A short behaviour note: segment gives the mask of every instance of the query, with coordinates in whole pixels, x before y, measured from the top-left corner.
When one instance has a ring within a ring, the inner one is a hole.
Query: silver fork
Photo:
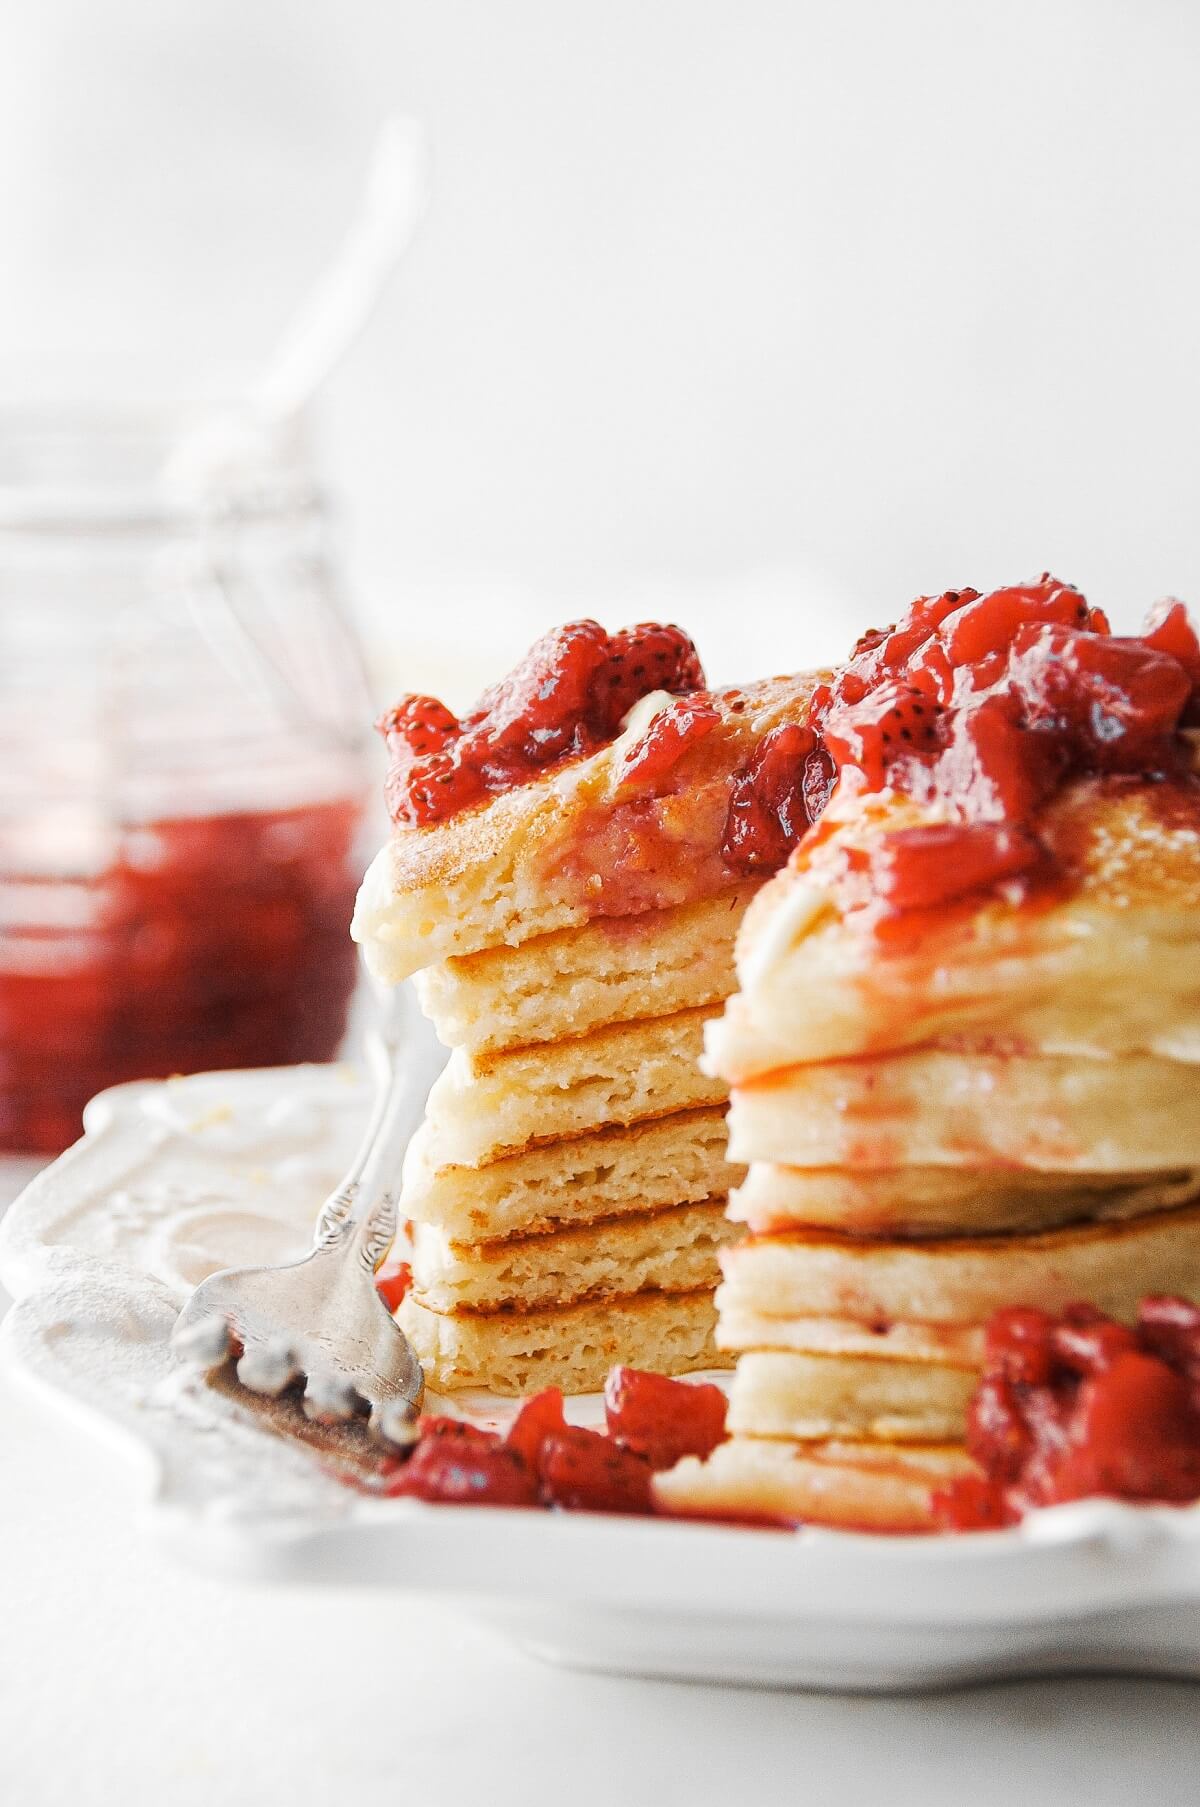
[[[405,985],[381,993],[378,1022],[368,1038],[368,1056],[376,1081],[376,1095],[366,1131],[348,1174],[319,1212],[310,1253],[282,1266],[222,1270],[202,1282],[182,1311],[171,1335],[174,1348],[184,1360],[210,1371],[221,1368],[235,1353],[237,1379],[252,1392],[272,1398],[303,1385],[303,1406],[306,1416],[326,1426],[369,1415],[372,1429],[389,1442],[408,1443],[424,1391],[424,1375],[410,1345],[376,1290],[373,1274],[395,1236],[401,1156],[423,1115],[432,1072],[431,1056],[437,1042]]]

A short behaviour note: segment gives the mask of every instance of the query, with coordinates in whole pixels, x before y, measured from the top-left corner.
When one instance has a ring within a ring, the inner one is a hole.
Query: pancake
[[[651,1292],[601,1299],[550,1310],[444,1315],[430,1311],[409,1295],[398,1310],[398,1321],[411,1342],[433,1390],[485,1388],[511,1398],[555,1384],[569,1394],[599,1391],[613,1363],[620,1362],[673,1375],[732,1365],[716,1351],[713,1335],[715,1312],[709,1288],[675,1294]]]
[[[982,1168],[902,1167],[872,1171],[831,1168],[796,1168],[756,1162],[730,1200],[730,1216],[760,1235],[802,1228],[827,1228],[858,1236],[918,1237],[1044,1230],[1082,1221],[1111,1221],[1140,1216],[1200,1199],[1200,1168],[1154,1175],[1092,1174],[1065,1175],[1002,1167]]]
[[[429,828],[399,829],[366,875],[352,929],[375,975],[393,984],[417,972],[422,1003],[452,1053],[406,1159],[401,1212],[414,1223],[413,1288],[399,1313],[434,1387],[490,1387],[510,1394],[553,1383],[572,1393],[599,1387],[614,1360],[680,1373],[721,1362],[712,1340],[718,1248],[740,1233],[723,1211],[729,1185],[742,1174],[725,1163],[724,1084],[698,1070],[703,1024],[730,992],[735,929],[755,887],[726,868],[721,852],[732,778],[774,726],[803,714],[815,679],[786,677],[715,697],[720,719],[664,773],[631,780],[622,762],[668,697],[659,692],[634,705],[619,741]]]
[[[791,1352],[806,1356],[905,1362],[948,1367],[981,1369],[984,1362],[985,1333],[983,1324],[871,1319],[859,1316],[775,1315],[719,1293],[718,1345],[736,1352],[758,1351]]]
[[[575,1037],[601,1026],[720,1004],[734,987],[733,945],[752,890],[743,886],[701,903],[598,921],[509,947],[494,948],[443,962],[416,975],[418,994],[444,1045],[484,1053]]]
[[[426,1124],[415,1135],[404,1164],[403,1211],[408,1218],[439,1227],[448,1237],[463,1241],[549,1231],[564,1225],[723,1197],[746,1171],[725,1162],[726,1132],[722,1108],[705,1107],[626,1127],[612,1126],[588,1135],[537,1147],[479,1168],[433,1165],[428,1158],[429,1130]]]
[[[1200,781],[1134,786],[1090,778],[1069,787],[1047,806],[1038,829],[1066,871],[1061,888],[1023,900],[992,895],[975,903],[913,913],[911,922],[880,934],[872,911],[849,907],[844,865],[851,851],[871,848],[888,832],[929,822],[938,812],[891,792],[838,795],[817,831],[759,894],[748,913],[737,951],[739,992],[707,1038],[712,1067],[732,1083],[796,1063],[860,1057],[958,1038],[1021,1052],[1060,1055],[1156,1055],[1200,1062]]]
[[[800,1444],[738,1435],[721,1445],[703,1462],[689,1457],[653,1480],[656,1501],[671,1513],[742,1520],[762,1520],[792,1524],[806,1522],[881,1532],[919,1532],[933,1529],[932,1500],[935,1493],[956,1478],[978,1472],[961,1447],[858,1443],[851,1441]]]
[[[826,811],[749,906],[734,950],[738,990],[706,1031],[706,1069],[731,1085],[729,1158],[750,1164],[730,1211],[752,1234],[723,1252],[717,1342],[739,1356],[728,1415],[733,1437],[704,1464],[682,1463],[656,1487],[673,1511],[927,1530],[937,1486],[973,1469],[961,1447],[993,1312],[1020,1304],[1057,1314],[1080,1302],[1129,1323],[1147,1293],[1200,1298],[1200,776],[1192,760],[1200,739],[1178,731],[1194,704],[1194,639],[1173,613],[1163,633],[1182,653],[1172,669],[1160,644],[1104,643],[1083,599],[1046,579],[1028,589],[921,599],[897,629],[864,635],[818,726],[839,779]]]
[[[351,930],[375,976],[391,984],[437,962],[496,946],[517,944],[602,917],[630,915],[692,903],[728,890],[733,882],[720,854],[732,776],[769,731],[784,721],[801,719],[817,677],[791,675],[715,694],[722,720],[685,753],[671,773],[671,792],[662,796],[620,784],[619,776],[625,751],[644,730],[648,713],[638,704],[635,723],[615,743],[429,828],[398,829],[370,867],[359,894]]]
[[[732,1432],[804,1441],[843,1438],[890,1442],[961,1442],[965,1431],[965,1410],[979,1378],[975,1369],[915,1362],[776,1352],[745,1353],[739,1361],[731,1395],[728,1423]]]
[[[706,1011],[696,1010],[662,1018],[597,1030],[584,1037],[502,1054],[472,1057],[457,1049],[430,1092],[426,1114],[430,1132],[425,1154],[433,1164],[475,1166],[565,1137],[580,1136],[610,1124],[626,1125],[724,1101],[725,1085],[700,1073],[698,1062]]]
[[[728,1118],[733,1159],[804,1167],[895,1168],[903,1166],[977,1167],[1004,1164],[1060,1173],[1157,1173],[1200,1165],[1200,1066],[1146,1055],[1114,1059],[1035,1058],[933,1049],[868,1059],[793,1067],[735,1088]]]
[[[718,1293],[721,1346],[736,1349],[786,1348],[819,1352],[848,1345],[837,1326],[855,1324],[877,1355],[959,1362],[968,1358],[958,1331],[982,1327],[993,1310],[1018,1303],[1056,1313],[1082,1300],[1119,1319],[1132,1320],[1141,1296],[1170,1292],[1200,1301],[1200,1208],[1193,1205],[1122,1223],[1069,1228],[1037,1235],[914,1242],[875,1242],[812,1234],[754,1239],[722,1253],[724,1282]],[[910,1327],[906,1340],[889,1342],[889,1328],[898,1325]],[[974,1340],[975,1360],[982,1358],[981,1335]]]
[[[556,1306],[603,1294],[638,1292],[650,1288],[676,1293],[717,1286],[720,1274],[716,1251],[740,1234],[725,1216],[724,1199],[708,1203],[680,1205],[542,1234],[469,1244],[455,1243],[431,1225],[414,1225],[411,1260],[414,1296],[432,1311],[530,1309]]]

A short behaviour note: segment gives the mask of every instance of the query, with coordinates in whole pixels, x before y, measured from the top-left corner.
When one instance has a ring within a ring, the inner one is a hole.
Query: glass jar
[[[161,476],[188,422],[173,412],[0,416],[0,1149],[57,1151],[78,1135],[82,1104],[100,1088],[125,1080],[198,1070],[331,1059],[342,1037],[356,967],[347,927],[361,864],[369,706],[360,656],[330,572],[328,512],[303,459],[206,492],[202,504],[172,501]]]

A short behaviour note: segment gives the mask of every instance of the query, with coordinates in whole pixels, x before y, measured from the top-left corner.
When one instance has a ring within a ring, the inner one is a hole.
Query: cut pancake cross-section
[[[482,1387],[509,1396],[551,1384],[573,1394],[598,1389],[615,1362],[677,1374],[733,1364],[714,1342],[718,1254],[743,1232],[726,1214],[728,1192],[744,1172],[727,1164],[726,1083],[701,1069],[703,1029],[734,987],[734,940],[748,904],[765,876],[727,861],[722,849],[733,781],[775,727],[803,717],[815,679],[790,677],[722,693],[643,696],[603,745],[587,746],[587,711],[569,727],[584,751],[520,771],[512,784],[472,771],[462,782],[479,793],[471,806],[425,822],[401,818],[363,885],[353,929],[375,974],[393,984],[415,974],[419,998],[451,1055],[406,1159],[401,1211],[410,1224],[412,1287],[397,1312],[435,1391]],[[511,699],[502,686],[462,730],[514,745]],[[612,638],[614,671],[634,671],[665,630],[633,630]],[[551,646],[548,678],[540,690],[564,682]],[[399,714],[438,724],[436,708]]]

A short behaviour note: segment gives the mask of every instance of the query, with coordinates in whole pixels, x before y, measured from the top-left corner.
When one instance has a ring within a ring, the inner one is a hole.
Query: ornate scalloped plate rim
[[[116,1440],[143,1470],[145,1527],[180,1559],[234,1579],[397,1588],[450,1596],[542,1656],[606,1669],[809,1686],[896,1688],[1058,1668],[1130,1668],[1200,1676],[1200,1510],[1141,1509],[1098,1500],[1037,1513],[1013,1531],[952,1538],[886,1537],[816,1528],[783,1533],[720,1525],[429,1506],[363,1499],[321,1473],[309,1454],[268,1435],[229,1403],[166,1372],[165,1334],[178,1300],[155,1275],[136,1273],[52,1233],[54,1210],[82,1192],[101,1149],[121,1134],[152,1159],[143,1125],[164,1087],[148,1083],[115,1088],[89,1105],[83,1139],[28,1186],[0,1227],[0,1274],[17,1301],[0,1332],[7,1367],[82,1426]],[[158,1372],[142,1401],[111,1403],[101,1384],[84,1386],[65,1358],[82,1278],[101,1320],[96,1345],[102,1360],[127,1363],[137,1326]],[[258,1098],[299,1085],[314,1099],[358,1085],[351,1069],[314,1069],[204,1076],[167,1083],[197,1095],[217,1084],[249,1110]]]

